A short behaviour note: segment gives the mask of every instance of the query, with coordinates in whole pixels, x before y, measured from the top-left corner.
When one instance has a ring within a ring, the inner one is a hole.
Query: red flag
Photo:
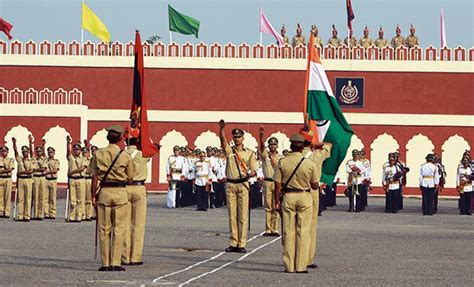
[[[147,117],[147,111],[144,87],[144,62],[143,49],[140,36],[139,31],[136,31],[135,45],[134,52],[135,57],[134,68],[133,91],[130,119],[130,125],[129,136],[134,137],[138,139],[138,147],[142,152],[144,157],[151,157],[159,151],[159,147],[151,140],[149,132],[149,125]]]
[[[10,32],[13,27],[13,25],[9,23],[2,18],[0,18],[0,31],[4,32],[10,41],[12,38]]]
[[[347,16],[347,24],[349,29],[352,30],[352,20],[355,19],[355,15],[354,15],[352,7],[351,0],[346,0]]]

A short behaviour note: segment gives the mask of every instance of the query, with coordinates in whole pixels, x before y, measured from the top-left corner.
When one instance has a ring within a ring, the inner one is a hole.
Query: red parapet
[[[294,52],[296,54],[294,55],[296,59],[302,59],[306,58],[307,48],[305,45],[300,44],[294,48]]]
[[[272,59],[277,59],[278,57],[278,47],[275,43],[271,43],[271,44],[267,46],[266,53],[266,57]]]
[[[8,46],[6,42],[2,40],[0,40],[0,54],[7,54],[8,50],[7,49]]]
[[[285,59],[290,59],[292,56],[292,47],[287,43],[285,43],[283,47],[282,45],[280,48],[280,58]]]
[[[23,91],[18,88],[14,88],[14,89],[10,91],[10,97],[8,103],[12,104],[16,104],[25,103],[23,97]]]
[[[410,60],[415,61],[421,61],[422,59],[422,54],[423,50],[418,46],[416,46],[410,49]]]
[[[42,55],[51,55],[52,51],[52,44],[48,41],[45,40],[41,42],[39,46],[39,54]]]
[[[125,44],[125,56],[134,56],[134,52],[135,46],[134,42],[130,41],[129,42]]]
[[[191,43],[187,42],[180,48],[182,48],[182,52],[181,56],[184,57],[193,57],[194,55],[193,50],[194,46]]]
[[[31,40],[29,40],[29,41],[25,43],[25,54],[28,55],[36,55],[36,50],[37,46],[35,42]]]
[[[238,57],[241,58],[250,58],[250,47],[248,44],[244,43],[243,43],[238,46]]]
[[[76,41],[75,40],[69,43],[68,44],[68,55],[73,56],[71,55],[79,56],[81,54],[80,51],[80,44]]]
[[[45,88],[39,92],[39,104],[53,104],[53,93],[50,89],[46,88]]]
[[[152,46],[149,42],[145,41],[142,43],[143,51],[144,56],[150,57],[152,54]]]
[[[83,48],[82,55],[85,56],[94,56],[95,54],[95,44],[89,40],[83,44]]]
[[[36,104],[39,102],[38,95],[38,91],[32,88],[30,88],[24,92],[24,103],[29,104]]]
[[[160,41],[160,42],[155,43],[153,46],[153,55],[156,57],[164,57],[166,52],[165,44]]]
[[[469,56],[469,61],[474,61],[474,47],[470,47],[472,48],[469,48],[468,52]]]
[[[436,61],[437,59],[437,49],[430,45],[429,47],[425,49],[425,60],[428,61]]]
[[[122,56],[123,54],[123,44],[120,42],[119,42],[116,41],[111,44],[111,55],[114,56]]]
[[[0,87],[0,103],[5,103],[5,104],[9,103],[9,94],[8,90],[7,90],[2,87]]]
[[[366,58],[369,60],[379,60],[380,58],[380,50],[376,47],[373,45],[368,48],[367,49],[367,53]]]
[[[18,40],[15,40],[10,43],[10,54],[21,54],[23,53],[22,48],[23,47],[22,42]]]
[[[74,105],[82,105],[82,92],[76,88],[72,89],[74,90],[69,91],[68,99],[67,104]]]
[[[60,40],[54,43],[54,55],[65,55],[66,53],[66,44]]]
[[[263,58],[264,56],[264,47],[259,43],[257,43],[257,44],[253,46],[252,51],[252,57],[255,58]]]
[[[227,43],[224,47],[224,57],[227,58],[235,58],[236,56],[236,47],[235,45],[231,43]]]
[[[179,57],[179,45],[177,43],[173,42],[169,44],[168,45],[168,57]]]
[[[356,45],[356,46],[352,48],[352,59],[358,60],[362,60],[365,59],[365,49],[359,45]]]
[[[60,88],[54,92],[53,95],[53,104],[67,104],[67,94],[65,90],[61,88]]]
[[[341,60],[348,59],[350,58],[350,49],[345,45],[341,45],[337,50],[337,58]]]
[[[220,44],[216,43],[215,43],[210,46],[210,56],[213,58],[221,58],[222,56],[222,46]]]
[[[388,45],[384,47],[383,47],[381,51],[382,52],[381,57],[382,60],[393,60],[394,54],[394,48]]]
[[[454,61],[466,61],[466,49],[460,46],[458,46],[458,47],[454,49]]]
[[[207,57],[208,53],[208,47],[206,43],[200,42],[200,43],[196,45],[196,56],[199,57]]]
[[[401,46],[397,48],[396,51],[395,55],[396,55],[395,59],[399,61],[407,61],[408,59],[408,48],[405,46]]]
[[[108,56],[110,55],[109,50],[109,44],[105,42],[100,42],[97,46],[97,56]]]
[[[324,52],[324,58],[327,59],[336,59],[336,48],[333,46],[329,44],[323,48]]]
[[[451,61],[451,48],[445,47],[441,48],[440,49],[440,60],[443,61]]]

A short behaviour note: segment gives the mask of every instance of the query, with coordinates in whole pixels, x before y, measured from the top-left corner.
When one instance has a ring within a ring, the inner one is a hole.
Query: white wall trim
[[[213,69],[252,70],[295,70],[300,71],[306,69],[306,59],[265,59],[243,58],[218,58],[178,57],[145,57],[144,62],[146,68]],[[378,72],[431,72],[466,73],[474,73],[474,62],[464,61],[398,61],[376,60],[331,60],[327,59],[322,62],[327,71],[355,71]],[[108,67],[129,68],[133,67],[134,62],[133,57],[117,56],[69,56],[47,55],[1,55],[0,66],[57,66],[80,67]]]
[[[216,123],[222,118],[231,123],[256,123],[279,124],[302,124],[302,114],[298,112],[268,112],[246,111],[194,111],[172,110],[152,110],[148,112],[148,119],[153,122],[165,122]],[[16,104],[0,104],[0,116],[37,117],[77,117],[81,118],[81,125],[88,121],[128,121],[130,111],[122,109],[113,110],[111,109],[90,109],[86,106],[76,105],[38,105]],[[346,113],[345,114],[347,121],[351,124],[355,125],[410,126],[434,126],[457,127],[474,127],[474,115],[468,115],[422,114],[398,114],[376,113]],[[87,133],[87,128],[81,130],[81,134]]]

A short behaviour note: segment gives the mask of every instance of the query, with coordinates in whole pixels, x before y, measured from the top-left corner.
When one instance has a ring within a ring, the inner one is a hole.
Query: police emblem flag
[[[347,122],[341,110],[333,93],[319,55],[314,45],[314,38],[311,32],[308,53],[308,59],[306,77],[304,107],[303,111],[305,123],[310,129],[312,133],[312,142],[328,142],[332,144],[331,156],[324,161],[322,170],[321,181],[327,184],[332,184],[334,178],[341,163],[345,157],[350,144],[353,131]]]
[[[151,140],[149,130],[149,125],[147,117],[147,110],[144,86],[144,63],[143,48],[139,31],[136,32],[134,51],[135,58],[134,63],[134,68],[133,89],[131,110],[130,117],[130,123],[128,131],[129,135],[130,136],[138,139],[138,147],[142,152],[144,157],[151,157],[158,152],[159,149],[157,145]]]
[[[339,105],[344,108],[360,108],[364,107],[364,78],[347,78],[343,77],[343,78],[336,77],[336,95],[335,95]]]

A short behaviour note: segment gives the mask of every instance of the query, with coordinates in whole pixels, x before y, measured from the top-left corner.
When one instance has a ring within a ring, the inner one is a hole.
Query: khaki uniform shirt
[[[317,149],[313,151],[309,158],[311,160],[315,163],[316,167],[316,171],[318,176],[318,181],[319,183],[322,173],[322,167],[323,163],[326,159],[330,157],[331,151],[331,146],[329,145],[324,145],[321,149]]]
[[[366,38],[367,37],[362,37],[359,41],[359,45],[362,47],[367,49],[368,48],[374,44],[372,43],[374,43],[372,39],[368,37]]]
[[[340,39],[336,37],[337,38],[331,37],[328,41],[328,45],[330,45],[336,48],[340,47],[342,44]]]
[[[287,188],[306,190],[311,189],[311,182],[318,182],[318,178],[315,163],[308,159],[304,159],[303,161],[287,186]],[[296,167],[303,157],[303,154],[299,152],[294,152],[286,157],[281,159],[278,164],[273,178],[275,182],[278,182],[282,184],[286,183]]]
[[[16,159],[18,166],[18,171],[25,171],[32,170],[34,165],[34,161],[32,158],[24,159],[22,155],[19,155]]]
[[[142,151],[138,150],[136,146],[128,146],[126,150],[126,151],[130,156],[132,159],[135,169],[135,171],[133,175],[133,180],[136,181],[144,181],[147,179],[148,175],[148,170],[147,163],[149,162],[150,158],[146,157],[143,157]]]
[[[80,176],[84,176],[85,172],[85,171],[78,173],[70,174],[71,172],[81,167],[86,166],[84,163],[84,156],[83,158],[80,154],[78,157],[73,156],[75,155],[70,154],[68,160],[68,168],[69,166],[68,172],[71,176],[76,177]]]
[[[227,160],[226,163],[226,178],[233,180],[239,180],[241,176],[242,178],[246,178],[249,173],[257,172],[256,171],[258,167],[258,163],[254,152],[244,147],[242,150],[238,150],[234,147],[231,147],[229,143],[225,147],[225,152]],[[236,152],[240,157],[241,161],[240,165],[237,159],[237,157],[234,152]],[[237,164],[239,164],[239,168],[237,168]],[[238,174],[240,170],[240,175]]]
[[[380,39],[379,37],[378,39],[376,39],[374,43],[377,48],[381,49],[390,44],[388,42],[385,38]]]
[[[52,174],[48,174],[47,173],[46,178],[57,178],[57,171],[60,167],[60,162],[58,159],[52,158],[48,158],[47,161],[47,171],[49,171],[56,170],[56,172]]]
[[[120,151],[120,147],[115,144],[109,144],[107,147],[99,149],[96,153],[91,162],[91,172],[93,176],[97,176],[99,180],[102,180],[109,167],[112,163],[116,156]],[[135,170],[133,162],[131,156],[126,152],[122,152],[107,177],[105,181],[120,182],[126,182],[133,179],[134,174]]]
[[[264,150],[262,153],[262,167],[264,178],[267,178],[272,179],[274,175],[274,171],[279,161],[283,156],[277,153],[273,155],[268,150]]]
[[[411,36],[411,35],[407,37],[405,41],[405,45],[409,48],[412,48],[418,45],[419,45],[419,41],[417,36]]]
[[[6,158],[0,157],[0,170],[4,170],[12,168],[13,170],[14,166],[14,159],[12,158]],[[12,172],[7,172],[9,173],[1,173],[0,175],[3,176],[11,176],[12,174]]]
[[[283,39],[283,43],[286,44],[290,44],[289,41],[288,35],[287,37],[286,35],[282,37]]]
[[[351,48],[356,46],[357,45],[357,41],[355,37],[353,35],[350,39],[350,46]],[[348,38],[347,36],[344,40],[344,44],[347,46],[349,46],[348,42]]]
[[[396,36],[392,38],[391,43],[392,47],[396,49],[397,48],[401,46],[404,46],[405,44],[405,40],[403,36]]]
[[[47,161],[47,159],[43,156],[39,157],[33,156],[34,167],[32,168],[37,169],[41,169],[45,167],[46,167]],[[42,175],[45,173],[37,171],[32,174],[36,175]]]
[[[84,171],[84,173],[83,171],[84,176],[88,177],[92,177],[91,171],[90,168],[91,157],[89,158],[88,158],[84,156],[83,159],[83,165],[87,167]]]
[[[295,47],[299,46],[300,44],[305,46],[306,45],[306,41],[305,36],[294,36],[292,40],[292,46]]]
[[[314,36],[314,43],[316,47],[322,48],[323,44],[323,42],[321,38],[322,37],[316,36]]]

